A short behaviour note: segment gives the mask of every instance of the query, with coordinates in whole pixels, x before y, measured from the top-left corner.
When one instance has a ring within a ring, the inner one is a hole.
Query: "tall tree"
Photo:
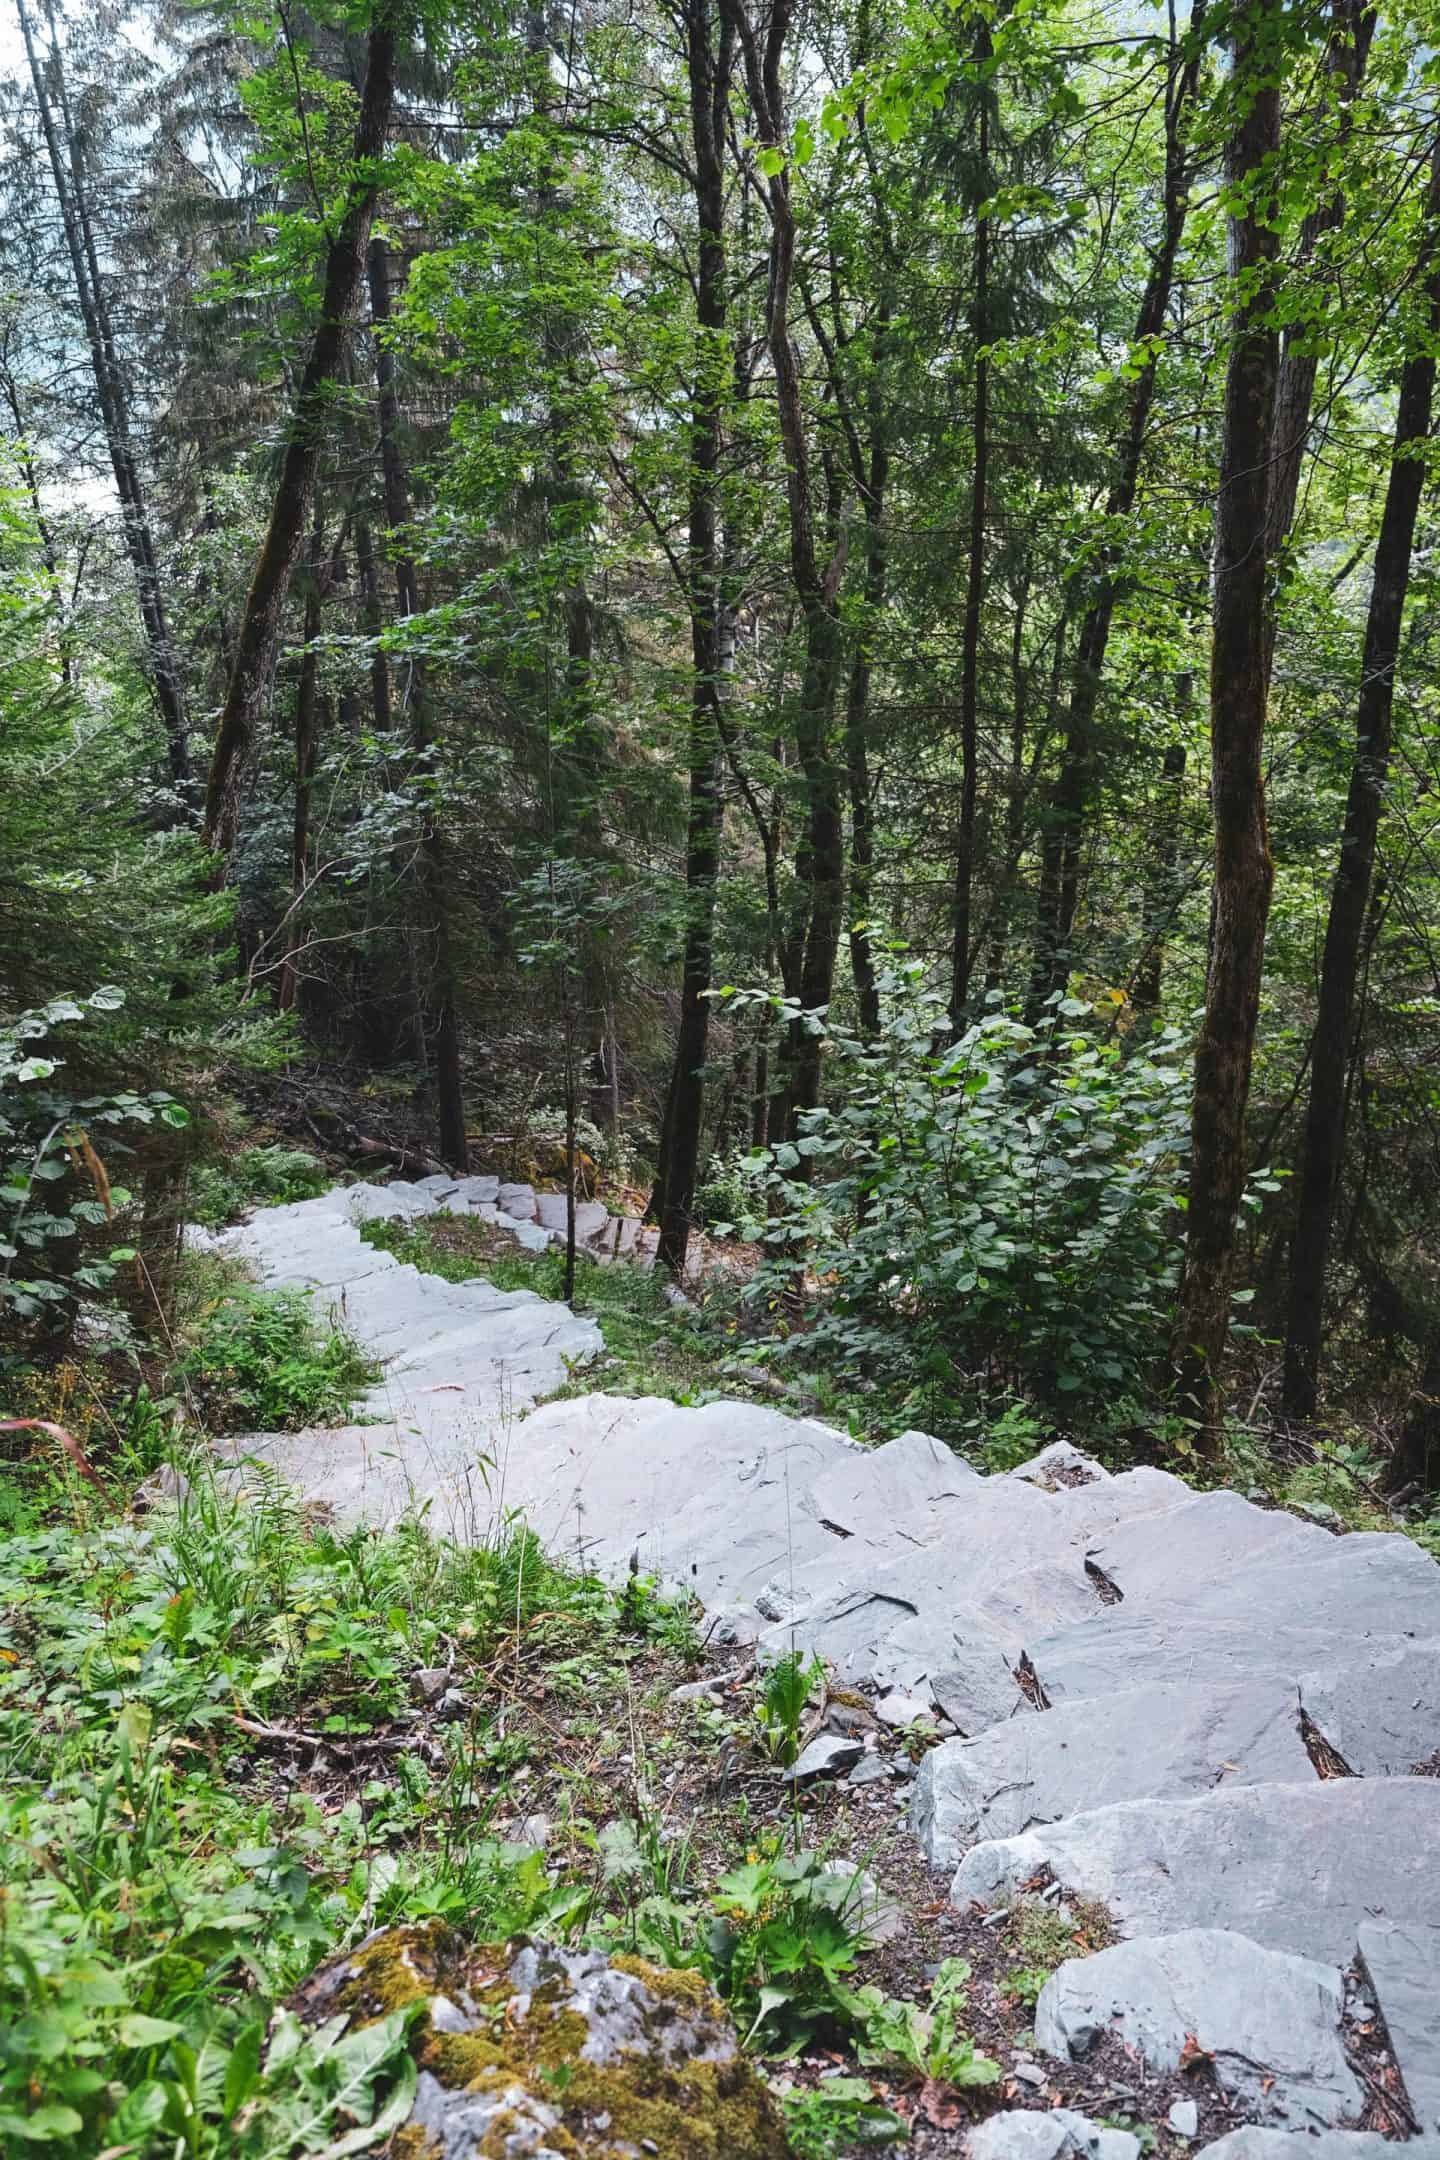
[[[244,770],[266,696],[291,577],[303,543],[319,460],[365,272],[368,245],[394,100],[397,41],[395,0],[381,0],[366,41],[366,67],[344,198],[327,250],[319,318],[286,430],[278,481],[235,641],[233,666],[214,746],[206,790],[204,826],[207,843],[225,857],[232,851],[237,835]]]
[[[1135,506],[1176,268],[1188,211],[1190,175],[1187,133],[1202,68],[1204,0],[1195,0],[1188,32],[1182,41],[1172,31],[1165,90],[1165,156],[1160,232],[1138,312],[1131,346],[1137,365],[1127,391],[1105,507],[1105,532],[1092,595],[1082,617],[1071,677],[1061,766],[1044,836],[1029,1009],[1033,1021],[1049,995],[1062,988],[1071,963],[1084,830],[1095,780],[1096,722],[1113,619],[1122,581],[1123,529]]]
[[[151,681],[164,728],[171,782],[179,789],[187,788],[191,776],[184,689],[168,622],[145,486],[132,432],[127,384],[119,353],[96,240],[80,136],[74,119],[54,15],[49,13],[50,51],[42,64],[28,0],[17,1],[27,60],[59,208],[76,299],[84,327],[108,453],[121,507],[126,547],[133,571]]]
[[[1352,1015],[1390,758],[1396,669],[1432,422],[1440,316],[1440,145],[1437,141],[1423,215],[1415,281],[1418,289],[1400,380],[1392,454],[1374,564],[1355,718],[1354,748],[1339,855],[1328,911],[1316,1022],[1311,1041],[1310,1086],[1292,1253],[1284,1377],[1284,1408],[1291,1417],[1308,1420],[1316,1410],[1326,1279],[1343,1145]]]
[[[803,625],[802,675],[796,703],[795,738],[804,791],[804,827],[796,864],[802,906],[793,927],[801,1017],[793,1023],[787,1051],[786,1095],[790,1120],[819,1103],[822,1039],[815,1015],[829,1008],[843,914],[845,860],[841,773],[835,754],[834,715],[843,652],[837,601],[845,554],[840,536],[823,563],[816,522],[814,466],[791,314],[796,264],[797,229],[788,158],[786,106],[783,72],[794,15],[792,0],[772,0],[762,37],[742,0],[725,0],[742,51],[746,85],[760,140],[770,224],[767,340],[784,458],[790,577]],[[828,539],[835,529],[833,517],[824,529]]]
[[[423,930],[429,947],[431,1000],[434,1013],[434,1061],[438,1147],[443,1160],[454,1169],[466,1168],[468,1153],[457,1005],[450,876],[444,837],[433,793],[434,775],[427,773],[420,835],[418,884]],[[388,338],[391,315],[390,269],[386,241],[377,233],[368,247],[369,290],[375,331],[379,426],[384,495],[399,617],[402,625],[420,613],[420,586],[412,535],[411,491],[400,436],[400,412],[393,357]],[[401,702],[416,760],[424,767],[432,760],[436,741],[425,663],[420,652],[406,654],[401,681]]]
[[[725,144],[734,48],[733,23],[712,0],[685,0],[683,15],[697,225],[695,390],[689,434],[686,586],[693,672],[689,726],[686,858],[686,918],[680,1012],[665,1118],[665,1152],[661,1170],[659,1257],[678,1276],[684,1272],[699,1168],[713,967],[714,919],[721,825],[722,697],[721,639],[725,606],[719,514],[720,474],[726,398],[734,367],[727,334],[725,211]]]
[[[1211,784],[1214,825],[1213,938],[1203,1020],[1196,1049],[1185,1264],[1173,1342],[1181,1401],[1196,1418],[1204,1446],[1219,1442],[1220,1368],[1228,1338],[1238,1216],[1246,1175],[1246,1119],[1274,868],[1269,848],[1262,760],[1267,706],[1267,510],[1279,353],[1274,304],[1279,241],[1275,200],[1285,53],[1283,0],[1243,0],[1234,17],[1233,70],[1226,90],[1233,112],[1227,148],[1232,319],[1215,524],[1210,682]]]

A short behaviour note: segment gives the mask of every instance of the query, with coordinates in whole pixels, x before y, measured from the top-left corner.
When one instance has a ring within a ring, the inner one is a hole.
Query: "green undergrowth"
[[[183,1265],[177,1309],[175,1374],[202,1426],[214,1436],[240,1432],[300,1430],[310,1425],[339,1422],[380,1370],[345,1330],[317,1318],[305,1293],[297,1289],[263,1289],[252,1282],[239,1264],[213,1255],[191,1254]]]
[[[58,2160],[263,2160],[379,2147],[404,2117],[415,2073],[408,2010],[307,2031],[283,2006],[318,1964],[384,1925],[442,1922],[476,1944],[527,1933],[590,1943],[722,1994],[752,2052],[783,2061],[819,2041],[872,2074],[780,2095],[795,2153],[824,2160],[902,2133],[882,2088],[919,2077],[983,2086],[994,2072],[964,2031],[964,1972],[948,1967],[931,2003],[910,2005],[863,1984],[858,1877],[800,1846],[800,1822],[758,1825],[738,1801],[701,1845],[655,1796],[679,1738],[639,1717],[696,1664],[692,1614],[638,1579],[618,1593],[550,1561],[518,1524],[482,1548],[459,1548],[410,1520],[385,1532],[331,1529],[258,1465],[233,1489],[198,1454],[175,1457],[180,1496],[136,1517],[118,1473],[96,1492],[61,1459],[38,1458],[29,1513],[0,1543],[0,2152],[48,2151]],[[550,1849],[511,1841],[538,1773],[570,1788],[573,1803]],[[622,1793],[580,1767],[626,1744]],[[737,1708],[732,1745],[755,1747],[758,1698]]]
[[[502,1843],[488,1828],[513,1750],[503,1731],[506,1680],[524,1660],[621,1672],[663,1610],[657,1602],[624,1615],[600,1585],[552,1567],[522,1529],[482,1549],[458,1549],[414,1526],[336,1534],[305,1516],[278,1485],[258,1475],[243,1494],[223,1490],[196,1459],[183,1501],[137,1522],[56,1475],[40,1514],[0,1544],[0,2150],[73,2156],[266,2155],[322,2150],[382,2109],[387,2056],[325,2062],[308,2041],[280,2051],[273,2008],[322,1957],[386,1921],[445,1919],[485,1940],[532,1928],[574,1933],[597,1903],[594,1881],[560,1881],[538,1851]],[[447,1666],[464,1712],[440,1724],[418,1712],[417,1672]]]
[[[279,1144],[250,1145],[225,1156],[200,1163],[190,1173],[187,1201],[188,1219],[214,1229],[235,1221],[251,1205],[277,1205],[318,1196],[335,1182],[335,1173],[318,1157],[305,1150]]]

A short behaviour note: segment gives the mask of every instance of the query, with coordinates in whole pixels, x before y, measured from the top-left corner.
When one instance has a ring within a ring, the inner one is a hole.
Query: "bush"
[[[771,1157],[771,1218],[744,1224],[771,1256],[755,1288],[763,1296],[813,1273],[825,1296],[810,1342],[851,1373],[911,1386],[926,1378],[1015,1388],[1044,1403],[1077,1405],[1144,1388],[1147,1371],[1165,1343],[1180,1259],[1179,1218],[1189,1115],[1189,1072],[1182,1038],[1173,1030],[1138,1043],[1095,1031],[1092,1006],[1068,998],[1034,1029],[994,1010],[944,1050],[944,1011],[910,966],[887,977],[888,1019],[877,1043],[835,1039],[841,1102],[808,1116],[804,1136]]]
[[[187,1342],[177,1369],[198,1397],[208,1427],[214,1433],[291,1430],[339,1419],[379,1371],[346,1333],[317,1325],[305,1293],[296,1289],[264,1290],[246,1285],[227,1288],[205,1305],[186,1333]]]
[[[191,1219],[207,1227],[218,1228],[237,1219],[249,1204],[275,1205],[315,1197],[329,1189],[334,1180],[333,1173],[317,1157],[304,1150],[275,1145],[245,1147],[234,1158],[200,1165],[191,1176],[188,1208]]]
[[[22,1321],[69,1311],[82,1294],[107,1288],[120,1265],[136,1258],[135,1248],[116,1239],[115,1218],[129,1207],[132,1196],[110,1173],[106,1161],[132,1153],[117,1128],[140,1128],[157,1123],[183,1129],[189,1113],[165,1091],[79,1091],[67,1083],[53,1040],[59,1028],[115,1011],[124,1004],[124,993],[109,985],[93,992],[82,1004],[65,997],[19,1014],[0,1029],[0,1317],[8,1311]]]

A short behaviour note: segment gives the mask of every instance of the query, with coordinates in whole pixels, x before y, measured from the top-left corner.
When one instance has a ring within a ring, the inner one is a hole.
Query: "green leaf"
[[[132,2012],[121,2019],[118,2026],[118,2036],[122,2046],[140,2048],[158,2045],[177,2036],[183,2029],[179,2022]]]
[[[74,2109],[58,2104],[46,2104],[26,2115],[0,2109],[0,2138],[9,2137],[39,2143],[74,2137],[83,2130],[83,2118]]]

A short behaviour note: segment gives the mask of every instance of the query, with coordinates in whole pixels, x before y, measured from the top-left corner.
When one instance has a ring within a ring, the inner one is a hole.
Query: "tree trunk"
[[[447,855],[435,794],[439,775],[428,773],[421,817],[418,883],[422,926],[430,948],[429,989],[434,1016],[434,1064],[438,1153],[451,1169],[465,1170],[468,1160]],[[378,236],[368,248],[369,292],[376,335],[378,411],[384,494],[396,588],[398,618],[403,624],[420,610],[419,576],[410,530],[412,512],[409,483],[400,440],[400,415],[393,359],[385,334],[391,318],[388,250]],[[414,652],[405,656],[403,681],[411,745],[419,765],[429,767],[435,743],[424,660]]]
[[[1196,92],[1203,53],[1200,37],[1205,0],[1197,0],[1192,14],[1187,57],[1172,45],[1166,96],[1166,147],[1162,233],[1137,316],[1133,347],[1143,361],[1131,385],[1105,509],[1110,535],[1101,549],[1095,591],[1082,619],[1070,691],[1063,756],[1044,839],[1028,1017],[1034,1024],[1049,997],[1063,989],[1071,968],[1084,832],[1095,781],[1095,722],[1114,611],[1120,591],[1120,546],[1112,528],[1129,518],[1134,507],[1176,264],[1190,200],[1184,133]]]
[[[1267,511],[1267,552],[1272,560],[1279,555],[1289,536],[1297,504],[1321,344],[1312,321],[1300,320],[1285,331],[1276,394],[1276,414]],[[1352,105],[1363,80],[1377,17],[1367,0],[1332,0],[1336,24],[1326,52],[1325,75],[1342,102],[1339,148],[1348,141],[1353,123]],[[1302,225],[1295,269],[1302,271],[1326,235],[1341,228],[1347,207],[1343,190],[1337,186],[1326,201],[1307,215]],[[1267,627],[1266,682],[1273,660],[1276,624],[1273,611]]]
[[[870,452],[864,487],[865,555],[863,610],[850,672],[845,721],[848,786],[851,816],[851,880],[849,902],[851,967],[862,1035],[874,1039],[880,1032],[881,1012],[874,960],[871,917],[874,856],[874,805],[869,760],[869,697],[872,673],[871,644],[886,601],[887,563],[884,518],[889,466],[887,423],[874,373],[890,318],[888,302],[882,301],[877,314],[877,343],[870,359],[872,389],[869,399]]]
[[[71,271],[83,324],[134,577],[151,681],[165,733],[170,779],[178,791],[187,790],[191,777],[183,686],[166,616],[147,503],[131,437],[127,398],[98,260],[77,133],[72,118],[53,14],[49,60],[65,133],[64,156],[26,0],[17,1],[29,68],[59,205]]]
[[[222,857],[232,853],[237,833],[243,774],[267,691],[292,572],[303,541],[320,452],[364,274],[366,254],[393,104],[396,46],[393,12],[387,6],[376,18],[368,36],[366,76],[352,150],[351,175],[341,219],[328,247],[320,316],[287,431],[278,483],[238,632],[234,664],[212,756],[205,803],[205,838]]]
[[[1261,189],[1279,149],[1283,0],[1245,0],[1235,19],[1235,55],[1230,87],[1237,109],[1227,157],[1229,184],[1240,198],[1229,222],[1234,317],[1225,391],[1214,550],[1211,673],[1211,783],[1214,820],[1215,934],[1202,1025],[1196,1051],[1185,1266],[1173,1346],[1182,1404],[1197,1420],[1201,1447],[1213,1452],[1220,1433],[1219,1371],[1228,1337],[1237,1222],[1246,1172],[1245,1127],[1273,873],[1267,830],[1262,759],[1266,716],[1267,478],[1273,436],[1279,344],[1272,319],[1278,242]]]
[[[1159,1010],[1166,945],[1178,897],[1176,873],[1187,752],[1183,742],[1169,745],[1164,752],[1159,799],[1156,809],[1142,937],[1141,961],[1136,974],[1132,1003],[1137,1012],[1153,1014]],[[1180,677],[1180,703],[1187,711],[1193,699],[1193,677],[1186,673]]]
[[[1423,447],[1430,434],[1436,370],[1435,341],[1440,332],[1440,273],[1435,266],[1440,237],[1440,156],[1438,149],[1432,167],[1421,246],[1420,280],[1425,299],[1424,319],[1410,338],[1401,377],[1392,459],[1377,544],[1356,712],[1355,743],[1343,830],[1326,929],[1292,1259],[1284,1377],[1285,1410],[1292,1418],[1310,1419],[1316,1410],[1325,1282],[1344,1136],[1348,1047],[1366,912],[1372,882],[1391,744],[1395,674],[1419,508],[1425,477]]]
[[[989,306],[991,226],[989,216],[976,216],[972,332],[976,348],[974,404],[972,418],[972,485],[966,596],[962,640],[960,737],[961,749],[961,803],[952,899],[952,944],[949,1016],[953,1034],[961,1033],[972,964],[972,922],[976,813],[978,793],[978,670],[983,609],[989,444]],[[982,19],[975,35],[975,58],[980,67],[979,194],[982,204],[991,192],[989,171],[991,92],[983,71],[993,52],[989,25]]]
[[[733,33],[728,22],[717,28],[712,0],[687,0],[685,26],[698,233],[696,386],[690,429],[688,544],[686,574],[693,668],[689,742],[689,799],[686,852],[687,915],[680,1016],[668,1101],[661,1172],[659,1259],[678,1279],[683,1275],[692,1223],[701,1144],[712,981],[713,931],[721,830],[721,691],[724,600],[718,518],[719,479],[726,391],[733,368],[726,337],[727,319],[724,168],[725,126],[733,61]]]
[[[842,780],[831,739],[842,652],[836,601],[844,554],[838,548],[823,572],[817,555],[809,448],[798,359],[789,324],[797,232],[787,169],[784,165],[768,182],[771,235],[767,338],[785,466],[790,574],[804,624],[805,660],[796,721],[796,746],[805,789],[806,829],[797,860],[805,920],[796,922],[790,963],[803,1013],[820,1014],[829,1006],[843,918],[845,861]],[[793,0],[772,0],[762,47],[742,0],[725,1],[743,51],[747,89],[762,145],[784,153],[787,127],[781,72],[786,40],[793,23]],[[819,1019],[793,1026],[788,1047],[785,1093],[788,1122],[819,1103],[822,1044]]]
[[[280,981],[279,1004],[282,1010],[294,1010],[298,994],[298,955],[304,935],[300,919],[310,868],[310,803],[318,755],[316,723],[318,700],[318,640],[321,622],[321,581],[319,568],[320,518],[314,523],[314,546],[305,603],[302,656],[297,685],[294,721],[295,770],[292,827],[291,914]]]

